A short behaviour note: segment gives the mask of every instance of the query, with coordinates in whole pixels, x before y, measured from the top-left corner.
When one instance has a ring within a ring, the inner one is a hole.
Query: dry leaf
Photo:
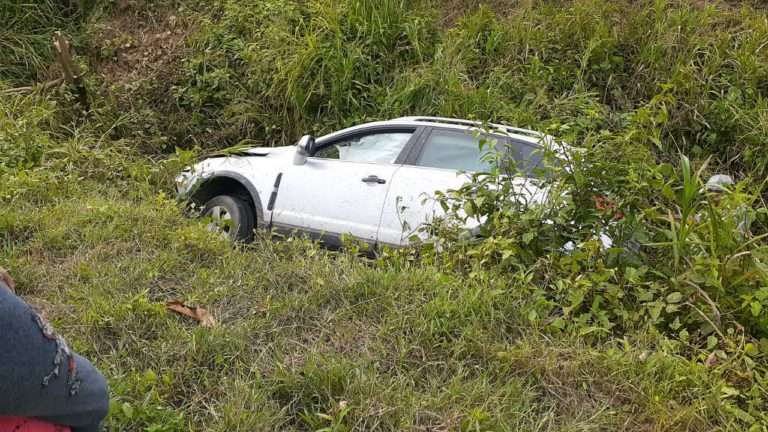
[[[707,358],[705,362],[705,366],[710,368],[716,366],[719,362],[715,352],[712,352]]]
[[[15,283],[13,279],[10,275],[4,268],[0,267],[0,282],[7,286],[12,292],[15,292]]]
[[[213,327],[216,323],[213,317],[206,309],[199,307],[189,306],[180,301],[175,300],[166,302],[166,308],[172,311],[192,318],[196,320],[204,327]]]

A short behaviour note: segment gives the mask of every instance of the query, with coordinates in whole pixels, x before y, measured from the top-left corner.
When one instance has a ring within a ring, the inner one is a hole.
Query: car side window
[[[323,147],[316,151],[313,156],[317,158],[334,159],[343,161],[362,162],[385,163],[394,163],[397,158],[413,134],[414,132],[400,131],[398,132],[384,132],[352,137]]]
[[[425,141],[421,152],[416,161],[416,165],[426,167],[480,172],[491,170],[491,164],[484,155],[493,150],[496,145],[496,138],[484,136],[477,136],[470,131],[456,131],[434,130]],[[487,143],[481,148],[482,140]]]
[[[539,148],[524,142],[512,141],[509,145],[507,151],[508,158],[514,161],[516,170],[524,173],[529,174],[534,170],[541,165],[541,161],[543,155]]]
[[[545,162],[545,151],[541,146],[522,141],[512,140],[511,141],[506,152],[508,160],[514,161],[515,174],[522,173],[528,177],[537,178],[550,178],[555,172],[560,165],[560,160],[555,157],[547,157]]]

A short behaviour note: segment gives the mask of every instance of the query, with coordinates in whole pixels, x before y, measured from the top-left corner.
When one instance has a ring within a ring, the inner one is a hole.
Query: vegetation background
[[[657,0],[167,0],[0,0],[0,260],[18,279],[19,293],[49,316],[77,350],[95,361],[110,381],[113,398],[107,429],[116,431],[401,430],[425,431],[768,430],[768,295],[766,183],[768,160],[768,18],[761,2]],[[586,150],[558,182],[572,192],[543,209],[517,210],[506,195],[475,187],[499,178],[490,175],[443,199],[446,207],[489,216],[485,243],[467,243],[449,229],[419,251],[388,251],[375,261],[358,258],[355,248],[330,253],[305,240],[267,241],[234,248],[186,217],[173,198],[173,175],[200,155],[234,145],[287,145],[306,132],[319,134],[364,121],[410,114],[429,114],[497,121],[544,131]],[[72,40],[91,104],[87,113],[67,85],[45,85],[61,75],[50,40],[57,29]],[[207,329],[165,310],[165,301],[178,299],[210,309],[219,324]],[[706,193],[701,181],[716,171],[734,176],[738,182],[727,194]],[[604,251],[595,236],[607,229],[618,246]],[[568,240],[577,246],[571,253],[561,247]]]

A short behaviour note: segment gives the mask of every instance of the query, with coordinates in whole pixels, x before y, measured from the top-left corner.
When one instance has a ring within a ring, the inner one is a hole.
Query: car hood
[[[247,155],[256,156],[265,156],[273,154],[283,154],[288,153],[294,150],[294,146],[283,146],[281,147],[256,147],[248,149],[243,151],[243,154]]]

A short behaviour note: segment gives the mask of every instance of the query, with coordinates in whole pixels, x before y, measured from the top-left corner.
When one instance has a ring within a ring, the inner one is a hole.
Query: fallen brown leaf
[[[1,282],[5,285],[13,292],[15,292],[15,283],[13,279],[7,271],[2,267],[0,267],[0,282]]]
[[[185,316],[190,317],[198,321],[201,326],[206,327],[213,327],[216,323],[212,315],[204,308],[193,306],[189,306],[178,300],[173,300],[166,303],[167,309]]]
[[[719,362],[719,361],[715,353],[716,352],[712,352],[707,358],[705,362],[705,366],[710,368],[716,366]]]

